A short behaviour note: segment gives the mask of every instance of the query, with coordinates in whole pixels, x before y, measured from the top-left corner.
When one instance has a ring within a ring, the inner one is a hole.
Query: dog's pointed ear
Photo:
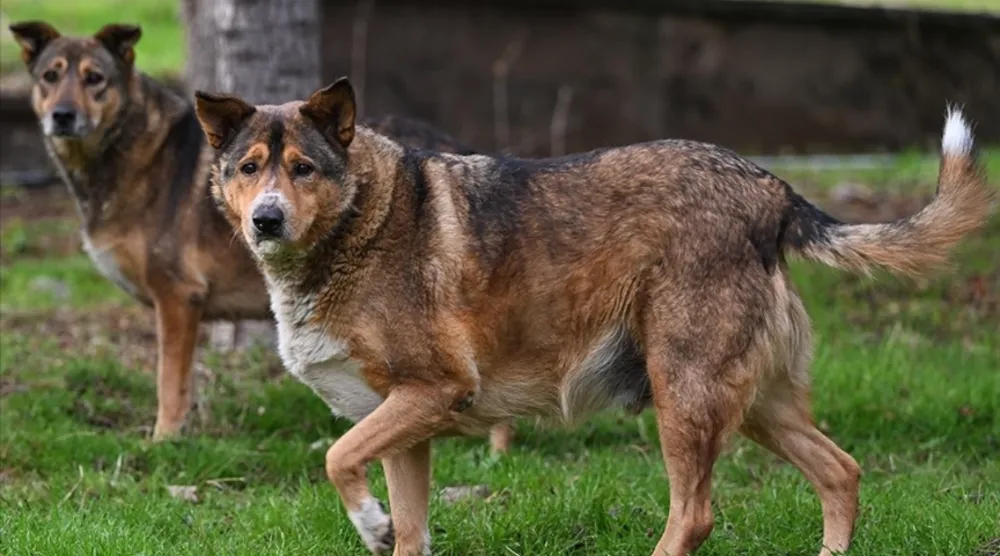
[[[10,24],[9,29],[22,49],[22,60],[26,65],[30,65],[42,51],[49,42],[61,36],[59,32],[49,24],[41,21],[26,21]]]
[[[238,97],[227,95],[215,95],[200,91],[195,91],[195,107],[197,117],[210,145],[217,150],[223,146],[234,136],[246,119],[255,112],[255,108]]]
[[[299,107],[300,113],[313,120],[330,140],[335,142],[346,150],[355,136],[356,105],[353,88],[346,77],[341,77],[330,85],[313,93],[307,101]]]
[[[108,24],[99,30],[93,37],[102,44],[113,54],[121,59],[128,65],[133,64],[135,58],[134,47],[141,37],[142,32],[140,27],[136,25],[120,24]]]

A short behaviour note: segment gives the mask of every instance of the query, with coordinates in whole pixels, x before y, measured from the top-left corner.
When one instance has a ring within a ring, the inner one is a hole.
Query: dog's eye
[[[88,85],[98,85],[104,81],[104,76],[99,73],[91,71],[87,71],[84,77],[85,83]]]
[[[312,174],[314,170],[313,166],[305,163],[297,163],[294,167],[294,172],[297,177],[306,177]]]
[[[256,173],[258,168],[257,164],[253,162],[248,162],[243,164],[240,169],[243,174],[248,175],[252,175]]]
[[[42,79],[48,83],[54,83],[59,80],[59,75],[57,71],[53,70],[46,70],[42,75]]]

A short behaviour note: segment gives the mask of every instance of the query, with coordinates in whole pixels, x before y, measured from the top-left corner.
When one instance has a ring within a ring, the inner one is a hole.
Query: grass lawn
[[[3,13],[3,30],[0,42],[0,70],[7,71],[22,68],[19,49],[6,27],[13,21],[36,19],[47,21],[63,34],[74,35],[88,35],[94,33],[106,24],[114,22],[138,24],[142,25],[143,35],[136,48],[137,65],[143,70],[153,75],[178,73],[183,66],[186,54],[184,45],[182,22],[180,12],[180,0],[4,0],[0,9]]]
[[[324,450],[346,429],[308,389],[285,375],[273,354],[260,350],[228,356],[203,350],[197,370],[199,403],[183,441],[154,445],[147,441],[155,413],[153,317],[100,277],[79,249],[72,208],[61,191],[31,197],[0,189],[0,555],[110,555],[365,554],[323,470]],[[794,274],[815,325],[814,397],[817,422],[863,466],[862,511],[852,555],[998,555],[1000,549],[1000,215],[981,234],[962,245],[955,270],[925,281],[865,280],[810,264],[795,265]],[[652,413],[637,419],[607,412],[574,430],[553,429],[523,420],[511,454],[491,459],[483,439],[448,439],[435,444],[434,492],[454,485],[486,485],[492,494],[451,504],[436,496],[430,509],[436,555],[588,555],[649,554],[663,529],[669,497]],[[813,554],[819,550],[822,522],[818,500],[799,472],[738,437],[716,465],[714,488],[715,531],[699,555]],[[177,72],[184,58],[177,0],[3,0],[3,21],[45,18],[67,33],[91,33],[109,21],[140,22],[145,30],[137,52],[139,66],[154,74]],[[937,160],[911,154],[891,169],[851,173],[779,172],[832,211],[847,218],[889,218],[914,209],[933,191]],[[880,2],[997,10],[997,0]],[[0,70],[20,67],[16,49],[5,32],[0,40]],[[862,198],[845,202],[827,194],[846,182],[862,185]],[[1000,183],[1000,149],[985,154],[994,185]],[[386,498],[381,467],[370,468],[374,492]],[[194,497],[173,496],[169,487],[193,487]]]
[[[5,555],[208,554],[364,554],[363,549],[322,469],[326,446],[346,429],[307,388],[285,376],[272,354],[262,351],[232,356],[203,351],[198,372],[200,404],[185,440],[156,446],[146,441],[155,411],[153,317],[99,278],[77,247],[70,208],[61,193],[37,200],[4,193],[0,288],[0,552]],[[963,244],[955,271],[916,284],[888,278],[870,282],[814,265],[797,265],[794,272],[816,326],[815,407],[817,422],[863,466],[862,508],[853,555],[987,555],[1000,549],[1000,223],[997,216],[983,234]],[[513,452],[492,460],[482,439],[451,439],[436,443],[434,486],[487,485],[492,495],[449,504],[436,496],[430,510],[436,555],[648,554],[663,530],[669,494],[650,411],[638,419],[605,413],[574,431],[548,428],[522,421]],[[795,470],[749,442],[737,438],[715,468],[714,506],[718,524],[701,555],[812,554],[819,549],[822,514],[810,487]],[[840,215],[869,218],[872,210],[904,212],[932,190],[936,164],[912,156],[891,171],[855,174],[784,173],[823,203],[830,185],[847,181],[868,185],[875,192],[861,203],[824,203]],[[195,486],[196,501],[171,496],[169,486]],[[370,469],[375,492],[385,498],[384,480],[378,465]],[[1000,176],[1000,152],[988,153],[994,184]],[[18,219],[29,212],[32,201],[44,207],[43,218]]]

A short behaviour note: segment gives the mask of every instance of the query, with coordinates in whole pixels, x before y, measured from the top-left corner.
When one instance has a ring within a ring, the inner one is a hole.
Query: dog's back
[[[476,154],[476,150],[452,136],[444,133],[423,121],[397,115],[386,114],[365,117],[361,123],[374,131],[392,138],[398,142],[411,148],[440,152],[459,154]]]

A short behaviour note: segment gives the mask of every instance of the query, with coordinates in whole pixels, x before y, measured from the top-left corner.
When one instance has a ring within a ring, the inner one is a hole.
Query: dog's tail
[[[952,247],[966,235],[983,225],[991,210],[992,194],[986,184],[985,172],[975,159],[972,129],[959,109],[949,107],[943,134],[937,193],[932,202],[914,215],[893,222],[874,224],[845,224],[834,219],[793,192],[790,192],[783,246],[804,257],[835,267],[867,274],[878,266],[899,274],[916,275],[946,263]]]

